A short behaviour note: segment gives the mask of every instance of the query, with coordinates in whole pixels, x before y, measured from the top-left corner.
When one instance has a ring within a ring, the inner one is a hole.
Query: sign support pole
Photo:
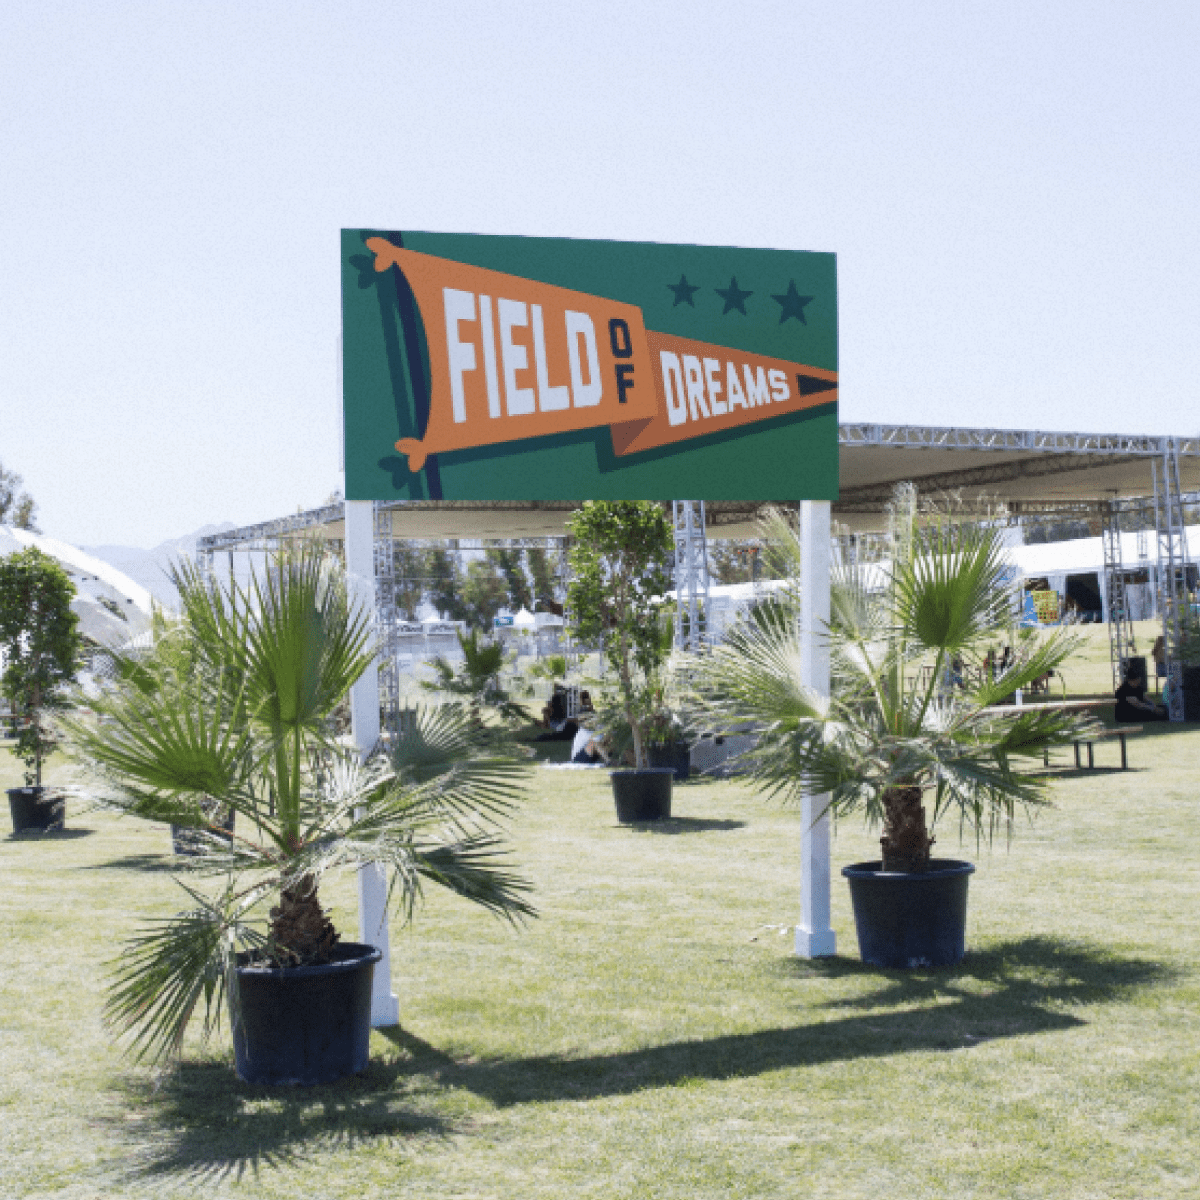
[[[373,863],[358,870],[359,915],[359,942],[379,947],[383,956],[374,968],[371,1019],[373,1028],[399,1024],[399,998],[391,989],[386,879],[382,869]],[[374,504],[370,501],[345,501],[345,549],[348,584],[352,600],[374,619],[376,604],[374,549]],[[379,684],[376,663],[372,663],[349,691],[354,743],[364,761],[376,747],[380,734]]]
[[[800,507],[801,577],[801,606],[802,684],[826,699],[830,690],[830,658],[825,628],[830,616],[830,581],[831,507],[828,501],[802,501]],[[829,794],[804,796],[801,814],[801,921],[795,932],[795,954],[808,958],[834,955],[836,940],[830,921],[830,819],[826,810]]]

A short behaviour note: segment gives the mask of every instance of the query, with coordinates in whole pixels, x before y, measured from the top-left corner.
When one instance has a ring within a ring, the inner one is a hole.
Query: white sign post
[[[826,501],[803,501],[800,506],[802,683],[822,697],[828,697],[830,686],[830,659],[825,627],[830,615],[830,555],[831,533],[830,503]],[[801,813],[802,903],[801,921],[796,930],[795,947],[797,955],[808,958],[835,954],[835,934],[830,923],[830,820],[826,810],[828,794],[804,796]]]
[[[399,1024],[399,998],[391,989],[386,878],[381,867],[373,865],[359,868],[359,942],[379,947],[383,956],[374,968],[371,1021],[374,1028]],[[352,599],[366,612],[373,615],[375,611],[374,542],[374,504],[369,501],[345,501],[345,547],[348,582]],[[380,736],[378,675],[374,662],[351,688],[350,699],[353,737],[358,751],[364,759],[374,750]]]

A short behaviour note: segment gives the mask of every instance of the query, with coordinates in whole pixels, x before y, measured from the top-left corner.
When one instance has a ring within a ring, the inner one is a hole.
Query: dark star
[[[804,309],[807,304],[813,300],[812,296],[800,296],[792,279],[786,293],[772,296],[775,301],[781,305],[780,325],[790,317],[796,317],[802,324],[807,324]]]
[[[684,302],[695,308],[693,295],[695,291],[700,290],[698,285],[690,285],[686,279],[686,275],[682,274],[679,283],[666,285],[668,289],[673,291],[675,298],[673,308]]]
[[[735,275],[732,279],[728,289],[714,289],[725,302],[722,315],[728,314],[731,310],[735,309],[746,316],[745,302],[747,298],[751,296],[754,292],[739,289]]]

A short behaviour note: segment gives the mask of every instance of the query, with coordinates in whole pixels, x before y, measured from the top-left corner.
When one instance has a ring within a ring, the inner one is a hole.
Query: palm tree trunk
[[[317,886],[311,876],[304,876],[290,887],[281,891],[279,904],[270,910],[268,955],[280,966],[314,965],[329,962],[339,936],[319,902]]]
[[[923,789],[918,786],[888,788],[882,795],[885,812],[881,842],[882,870],[898,872],[923,872],[929,869],[930,850],[935,840],[927,831],[925,810],[923,804]]]

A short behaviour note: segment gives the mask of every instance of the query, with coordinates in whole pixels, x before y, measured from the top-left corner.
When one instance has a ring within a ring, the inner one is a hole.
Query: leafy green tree
[[[0,463],[0,525],[7,525],[36,532],[35,520],[36,508],[34,500],[26,493],[20,492],[23,478],[14,472],[6,470]]]
[[[52,559],[33,546],[0,560],[0,647],[5,665],[0,684],[23,718],[13,751],[26,765],[26,785],[41,787],[43,762],[57,745],[57,739],[46,715],[67,705],[65,688],[75,676],[82,650],[82,639],[77,629],[78,619],[70,605],[76,591],[65,571]]]
[[[490,632],[493,627],[493,621],[499,609],[506,606],[508,598],[508,588],[503,576],[488,558],[474,560],[469,563],[461,594],[464,618],[470,627]]]
[[[509,920],[531,914],[526,884],[502,862],[498,825],[519,794],[526,765],[483,744],[467,712],[457,705],[416,711],[389,760],[378,754],[365,765],[338,738],[330,717],[354,682],[375,661],[368,617],[349,602],[343,578],[318,547],[308,546],[272,562],[246,587],[208,583],[189,567],[176,572],[192,666],[181,670],[168,655],[157,659],[150,674],[121,678],[92,703],[96,715],[66,718],[70,748],[93,777],[91,796],[123,813],[191,828],[212,847],[192,868],[215,886],[183,886],[190,900],[187,910],[146,927],[131,940],[113,977],[105,1015],[130,1041],[135,1055],[161,1061],[177,1053],[193,1011],[203,997],[206,1033],[220,1022],[222,1002],[240,952],[278,969],[330,961],[338,935],[319,901],[319,887],[328,873],[375,864],[390,877],[389,897],[411,918],[426,882],[439,884]],[[210,815],[217,806],[242,817],[231,843],[222,841]]]
[[[1045,802],[1046,779],[1040,772],[1020,769],[1020,759],[1039,760],[1045,747],[1070,743],[1088,723],[1079,714],[1037,706],[996,710],[1002,700],[1062,663],[1078,642],[1066,626],[1047,635],[1011,629],[1011,597],[1005,579],[1002,531],[995,526],[937,515],[918,522],[914,491],[901,488],[894,504],[890,572],[881,590],[879,572],[855,565],[840,567],[833,578],[827,636],[831,659],[831,696],[826,703],[805,688],[799,671],[803,656],[797,624],[781,605],[777,619],[747,621],[699,667],[699,682],[712,716],[730,728],[754,729],[758,747],[744,758],[768,791],[790,801],[828,792],[833,815],[859,810],[882,829],[882,858],[885,871],[924,871],[929,864],[933,822],[950,811],[967,827],[990,833],[1013,818],[1017,804],[1034,807]],[[768,534],[796,568],[787,604],[798,594],[800,551],[795,531],[777,517]],[[1017,646],[1013,664],[999,674],[983,668],[985,652],[999,639]],[[956,663],[977,668],[962,672],[963,686],[947,687],[948,668]],[[924,798],[933,793],[933,821],[927,823]]]
[[[425,573],[427,562],[427,554],[416,542],[408,540],[398,540],[394,543],[393,560],[393,574],[395,581],[395,602],[404,619],[415,620],[420,606],[426,594],[427,584]]]
[[[550,655],[545,658],[531,664],[528,668],[528,673],[532,678],[552,681],[565,680],[568,669],[567,658],[563,655]]]
[[[504,580],[506,591],[505,605],[514,613],[522,608],[529,609],[533,602],[533,596],[523,563],[524,551],[520,546],[512,547],[490,547],[485,550],[485,556],[488,561]]]
[[[733,584],[753,581],[761,577],[760,547],[754,543],[730,540],[714,540],[709,543],[708,556],[710,575],[717,584]]]
[[[462,597],[463,577],[457,554],[443,547],[430,547],[424,553],[424,575],[426,582],[426,598],[445,619],[456,621],[467,620],[467,608]]]
[[[605,654],[618,676],[623,716],[631,729],[636,767],[646,766],[645,725],[655,705],[655,676],[669,653],[660,628],[661,598],[671,586],[670,563],[673,544],[672,526],[662,506],[648,501],[586,502],[567,523],[574,542],[570,551],[571,581],[567,593],[574,635],[586,644],[603,640]]]
[[[544,611],[562,614],[562,604],[559,592],[560,580],[557,563],[545,547],[531,546],[526,550],[526,559],[532,583],[532,598],[534,603]]]

